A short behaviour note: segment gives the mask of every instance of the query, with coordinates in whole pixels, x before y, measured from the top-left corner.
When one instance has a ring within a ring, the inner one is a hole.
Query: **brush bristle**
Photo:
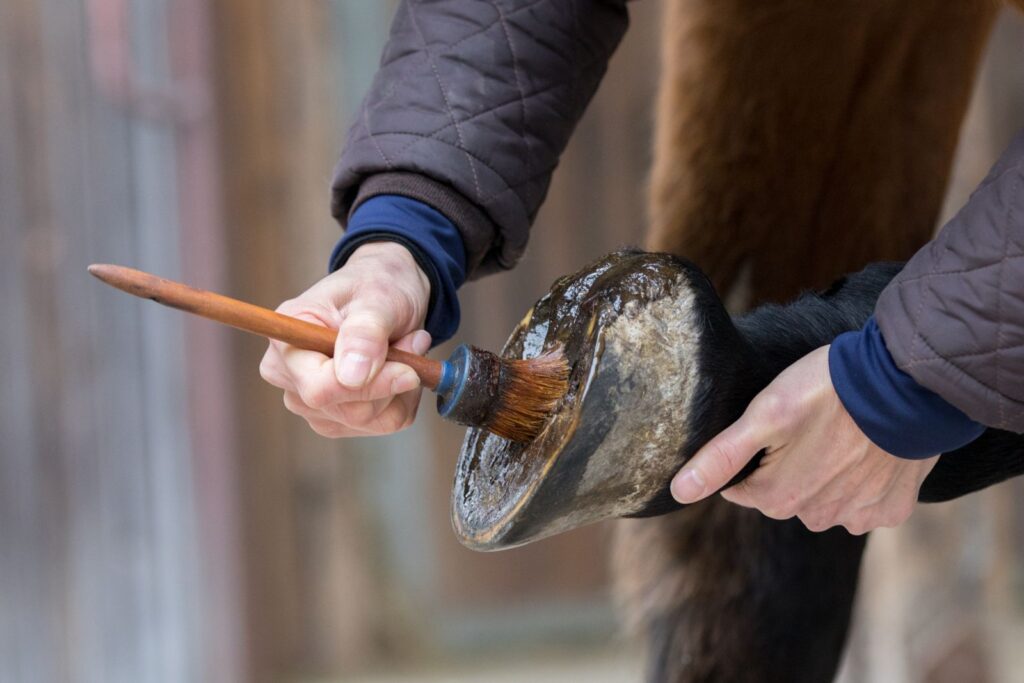
[[[546,421],[568,391],[569,364],[560,349],[532,359],[501,359],[503,379],[497,405],[493,406],[486,429],[500,436],[519,442],[527,442],[536,437],[543,428]]]

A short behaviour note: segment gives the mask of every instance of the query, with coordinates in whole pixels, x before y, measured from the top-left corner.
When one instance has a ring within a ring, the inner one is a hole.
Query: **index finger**
[[[290,381],[290,386],[306,404],[315,409],[323,409],[329,406],[342,403],[375,401],[413,390],[419,386],[420,381],[414,370],[408,366],[397,362],[385,362],[381,370],[372,381],[358,389],[352,389],[341,384],[336,377],[333,359],[314,351],[309,351],[282,344],[283,370]]]
[[[671,491],[674,498],[681,503],[693,503],[705,498],[726,486],[765,445],[767,440],[758,428],[749,410],[742,417],[703,446],[686,464],[672,480]]]

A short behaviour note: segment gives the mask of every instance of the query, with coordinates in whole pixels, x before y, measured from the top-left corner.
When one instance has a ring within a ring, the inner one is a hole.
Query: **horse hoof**
[[[614,253],[572,275],[561,278],[516,327],[502,351],[505,357],[530,358],[560,346],[571,364],[570,389],[541,434],[530,443],[518,444],[476,428],[467,431],[456,470],[452,515],[456,535],[464,545],[479,550],[496,550],[520,545],[606,518],[644,515],[667,504],[669,481],[684,461],[691,432],[688,418],[700,396],[710,359],[708,332],[717,316],[720,331],[732,330],[727,314],[703,275],[693,265],[668,255],[628,251]]]

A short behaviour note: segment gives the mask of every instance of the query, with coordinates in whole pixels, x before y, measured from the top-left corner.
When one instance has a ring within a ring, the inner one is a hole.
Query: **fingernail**
[[[343,355],[341,363],[338,369],[338,380],[344,385],[354,388],[361,387],[365,382],[369,374],[371,367],[371,359],[363,354],[352,352],[348,352]]]
[[[422,355],[429,351],[432,339],[430,334],[427,332],[422,330],[417,332],[413,339],[412,344],[413,349],[418,355]]]
[[[419,386],[420,380],[418,376],[413,372],[406,372],[394,378],[391,384],[391,390],[392,394],[401,394],[413,390]]]
[[[688,503],[700,498],[704,492],[706,484],[700,472],[695,469],[686,470],[675,477],[671,485],[671,493],[676,500],[681,503]]]

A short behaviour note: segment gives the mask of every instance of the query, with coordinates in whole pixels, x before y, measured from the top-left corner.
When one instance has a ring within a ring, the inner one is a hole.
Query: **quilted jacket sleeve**
[[[887,346],[898,366],[922,385],[935,392],[981,424],[1024,433],[1024,133],[1020,133],[961,211],[943,228],[938,237],[918,252],[880,297],[875,314]]]
[[[525,248],[531,224],[548,189],[551,175],[572,131],[601,80],[608,60],[629,24],[624,0],[404,0],[397,10],[379,70],[351,128],[333,180],[332,212],[343,224],[356,205],[379,194],[399,194],[425,202],[452,219],[464,240],[470,277],[513,266]]]

